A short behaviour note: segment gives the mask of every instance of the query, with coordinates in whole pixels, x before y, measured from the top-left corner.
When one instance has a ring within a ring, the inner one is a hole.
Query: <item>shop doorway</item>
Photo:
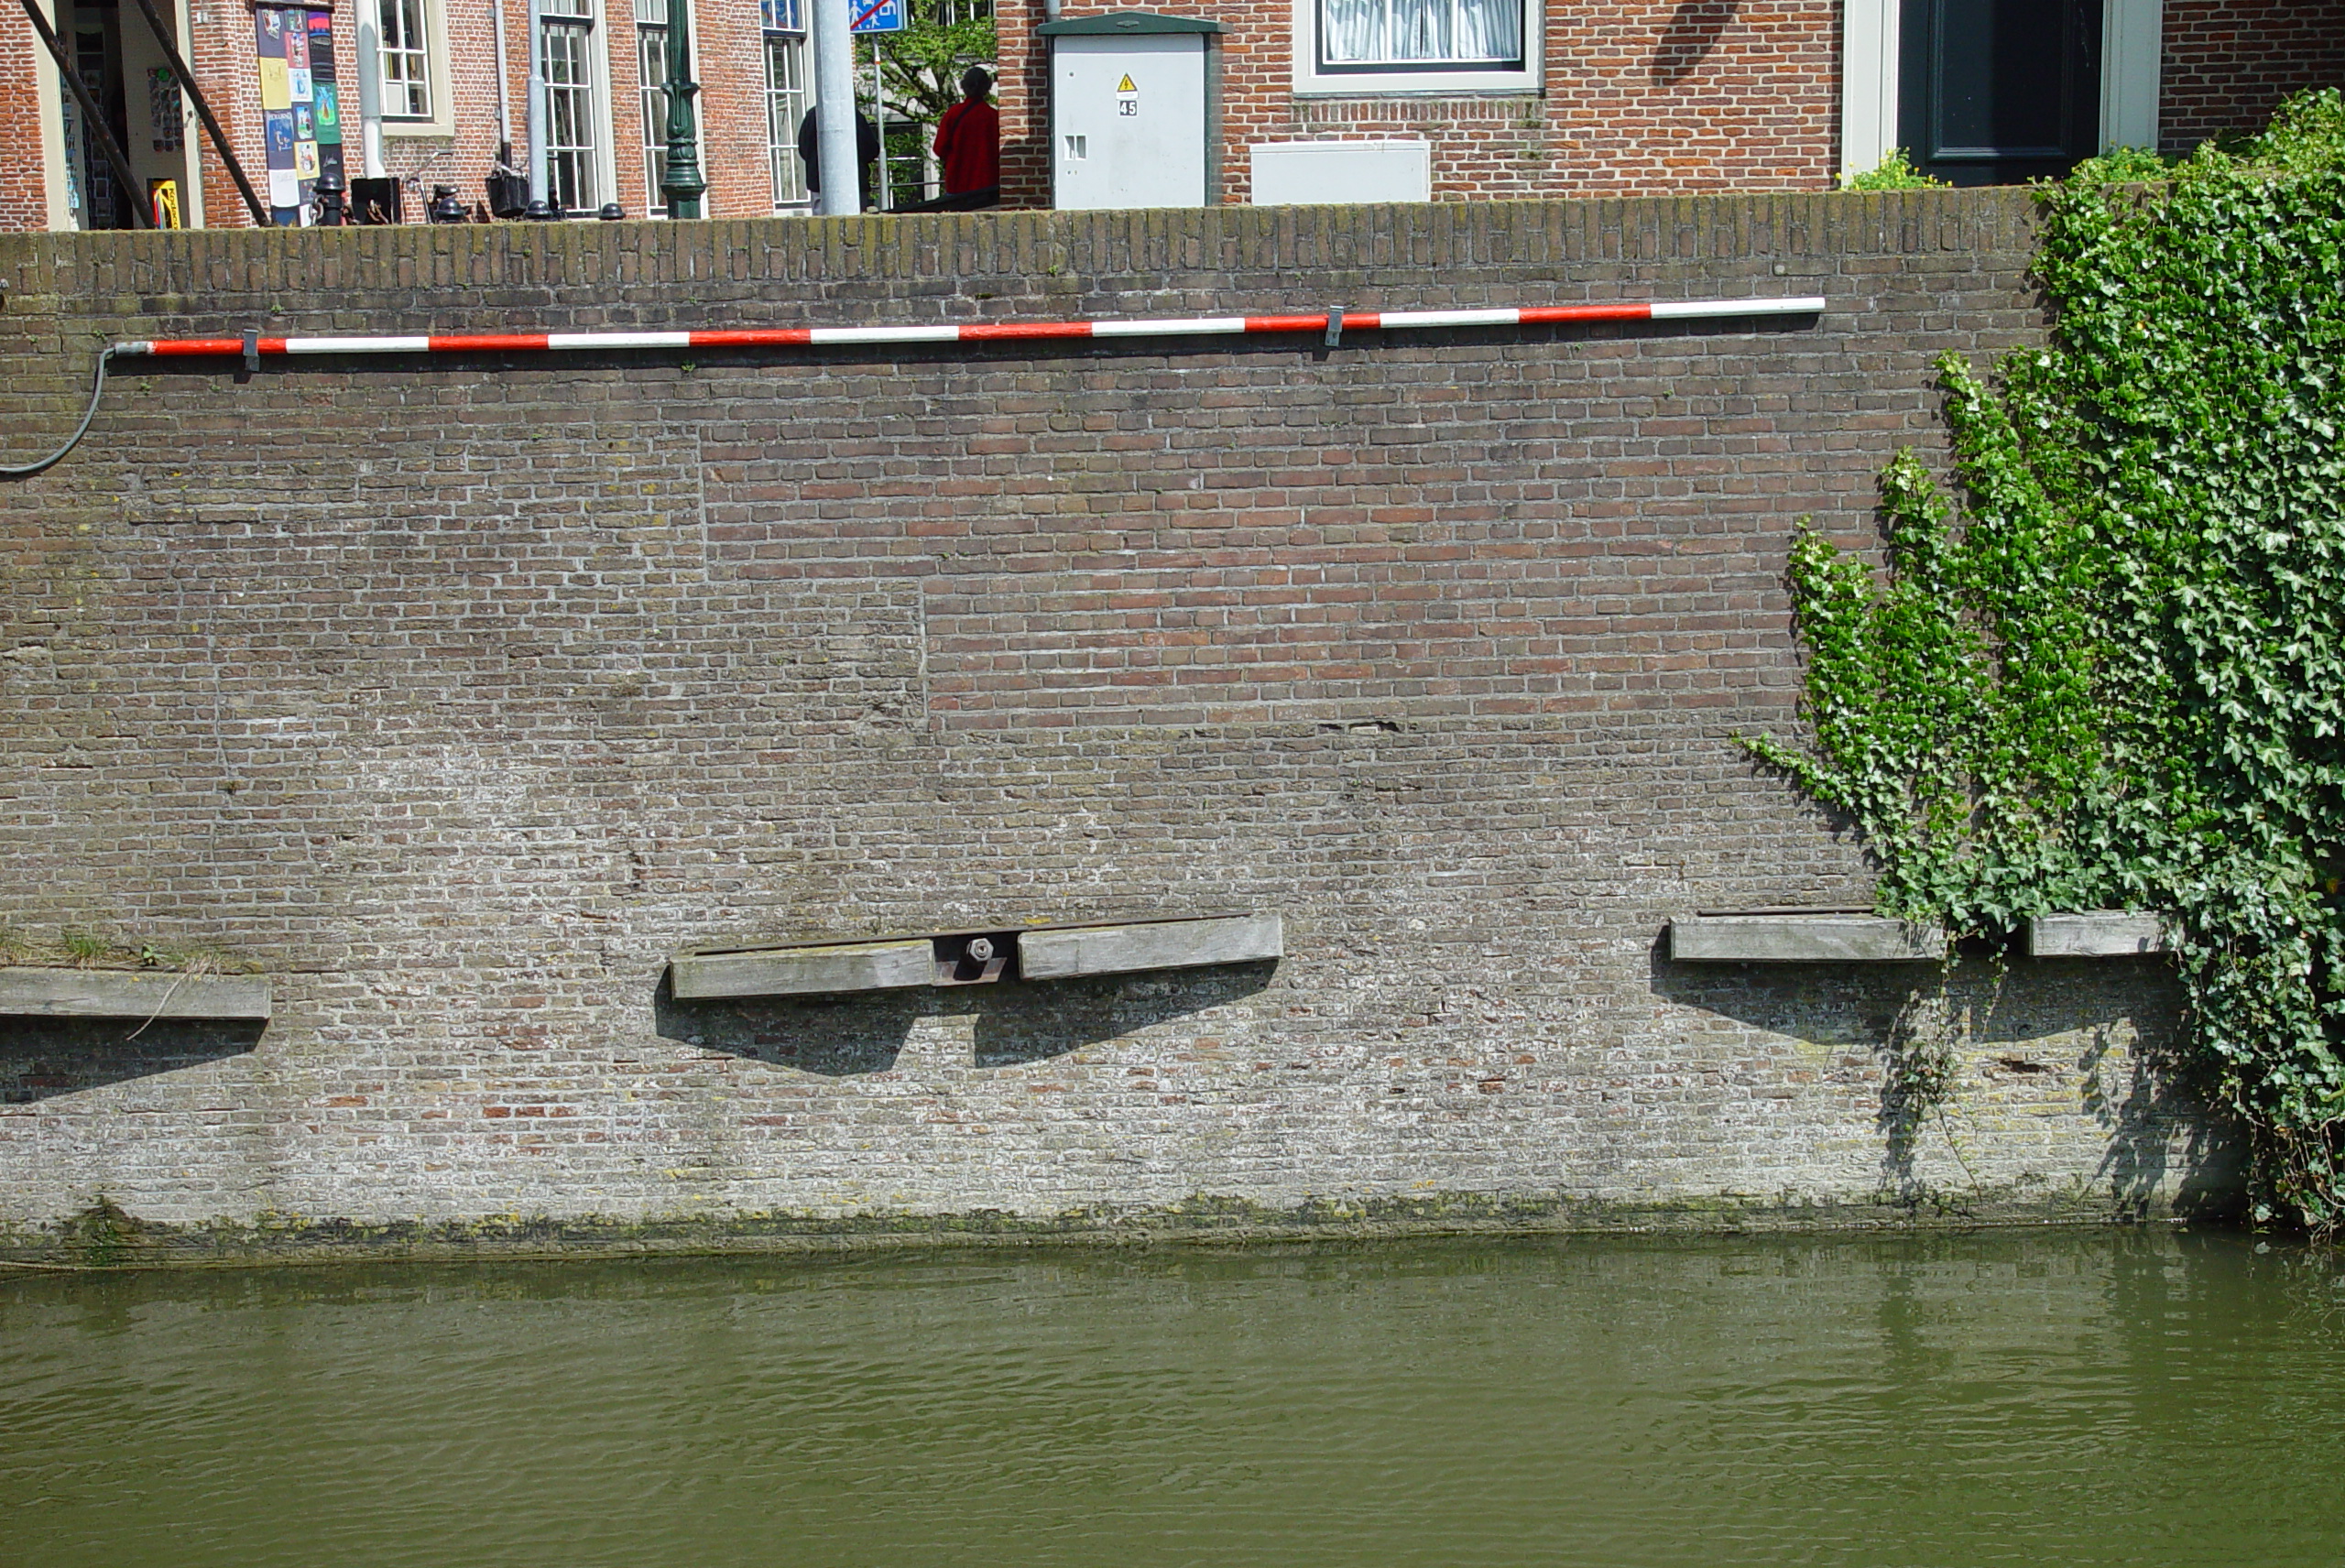
[[[52,10],[54,27],[76,73],[98,103],[101,116],[94,123],[60,81],[57,91],[61,119],[67,226],[82,229],[128,229],[138,225],[135,203],[158,226],[191,225],[201,222],[201,194],[194,188],[191,108],[143,15],[117,0],[58,0]],[[105,153],[100,124],[124,153],[138,185],[125,190]],[[166,0],[160,10],[172,21],[175,7]]]

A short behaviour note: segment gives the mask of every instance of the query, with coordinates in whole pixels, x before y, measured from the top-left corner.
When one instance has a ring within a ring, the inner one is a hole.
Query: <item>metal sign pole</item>
[[[815,73],[820,211],[826,215],[854,214],[861,210],[850,7],[853,0],[805,0],[811,10]]]
[[[873,78],[873,121],[879,133],[879,154],[878,172],[878,207],[880,212],[892,212],[891,181],[889,167],[887,145],[887,120],[881,77],[881,39],[875,33],[872,38]]]
[[[526,113],[529,147],[528,197],[527,215],[534,220],[550,216],[550,180],[547,141],[549,113],[547,86],[543,71],[543,20],[541,0],[529,0],[528,27],[529,69]]]

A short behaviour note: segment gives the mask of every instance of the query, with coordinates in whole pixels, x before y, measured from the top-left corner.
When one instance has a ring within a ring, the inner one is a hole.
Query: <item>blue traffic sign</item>
[[[853,20],[850,31],[856,35],[872,34],[902,30],[908,26],[903,0],[850,0]]]

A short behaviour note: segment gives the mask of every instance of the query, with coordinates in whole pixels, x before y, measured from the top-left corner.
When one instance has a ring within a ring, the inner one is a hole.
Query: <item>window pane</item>
[[[669,30],[663,26],[638,26],[638,70],[647,209],[655,214],[666,212],[666,201],[661,190],[667,165],[666,150],[669,96],[667,93]],[[666,11],[663,0],[636,0],[638,16],[649,4],[657,5],[663,18]]]
[[[379,72],[383,114],[393,119],[429,119],[431,115],[428,45],[422,0],[379,0],[376,9]]]
[[[638,27],[638,74],[647,205],[654,213],[664,209],[661,187],[666,164],[665,148],[668,95],[666,92],[668,30],[664,26]],[[638,16],[644,8],[644,0],[638,0]]]
[[[802,164],[796,151],[797,130],[812,102],[806,84],[806,46],[803,38],[769,35],[765,41],[769,134],[772,177],[773,204],[777,208],[803,206],[809,200]]]
[[[575,23],[546,21],[541,29],[541,71],[547,83],[549,187],[551,197],[566,211],[576,212],[594,208],[600,189],[595,159],[588,27]]]
[[[2067,16],[2064,10],[2011,0],[1952,0],[1937,9],[1937,33],[1939,125],[1934,139],[1940,153],[2028,158],[2062,157],[2069,107],[2067,99]]]
[[[1320,0],[1318,41],[1322,67],[1335,70],[1521,69],[1524,62],[1522,0]]]

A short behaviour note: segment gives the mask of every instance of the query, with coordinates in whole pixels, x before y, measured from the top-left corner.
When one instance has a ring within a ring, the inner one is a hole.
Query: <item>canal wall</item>
[[[2129,1217],[2222,1203],[2237,1183],[2227,1149],[2155,1072],[2178,997],[2159,959],[1767,966],[1673,962],[1666,922],[1699,909],[1864,906],[1872,878],[1860,844],[1745,757],[1739,735],[1794,733],[1799,667],[1780,578],[1795,519],[1870,545],[1877,472],[1900,444],[1944,453],[1930,363],[2039,340],[2027,196],[2016,191],[1172,212],[0,237],[0,416],[12,462],[71,430],[98,343],[156,336],[937,322],[1821,294],[1820,317],[1184,340],[120,364],[84,445],[47,474],[0,489],[0,917],[23,959],[97,948],[267,977],[270,1019],[0,1018],[0,1237],[18,1258],[824,1244],[845,1237],[1235,1236],[1367,1229]],[[911,933],[1231,909],[1282,916],[1283,957],[1214,967],[819,997],[679,1002],[662,976],[674,951],[768,939]],[[1913,1096],[1914,1054],[1944,1048],[1954,1071],[1942,1102]]]

